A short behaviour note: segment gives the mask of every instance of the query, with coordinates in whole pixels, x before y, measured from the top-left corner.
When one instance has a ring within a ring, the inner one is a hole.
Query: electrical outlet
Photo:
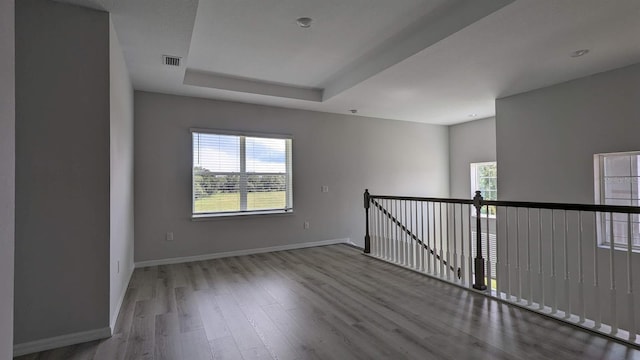
[[[172,232],[167,232],[166,235],[166,241],[173,241],[174,239],[174,233]]]
[[[329,190],[328,186],[321,186],[321,192],[325,193],[329,192]]]
[[[310,222],[309,221],[305,221],[303,226],[305,230],[306,229],[309,229],[310,225]]]

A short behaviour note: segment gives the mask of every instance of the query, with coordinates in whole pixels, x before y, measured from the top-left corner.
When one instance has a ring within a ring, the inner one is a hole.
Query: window
[[[640,183],[639,178],[640,152],[627,152],[623,153],[595,154],[594,158],[595,176],[595,199],[597,203],[608,205],[639,206]],[[599,227],[599,238],[601,244],[609,246],[611,241],[611,230],[613,230],[613,239],[614,245],[626,248],[628,244],[628,214],[614,214],[611,220],[611,214],[600,214]],[[638,214],[631,214],[632,247],[640,250],[640,223]]]
[[[192,130],[193,159],[192,164],[192,213],[194,217],[286,212],[292,211],[292,164],[291,155],[292,139],[287,136],[219,133],[202,130]]]
[[[485,200],[497,200],[497,166],[496,162],[484,162],[480,163],[470,163],[471,185],[471,197],[475,196],[475,191],[481,191],[481,194]],[[494,217],[496,213],[496,210],[494,206],[487,207],[483,207],[480,212],[484,217],[489,210],[489,217]]]

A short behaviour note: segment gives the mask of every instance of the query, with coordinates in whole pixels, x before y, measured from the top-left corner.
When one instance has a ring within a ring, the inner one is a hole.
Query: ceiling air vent
[[[176,56],[163,55],[162,57],[163,59],[163,64],[169,66],[174,66],[178,67],[180,66],[181,58]]]

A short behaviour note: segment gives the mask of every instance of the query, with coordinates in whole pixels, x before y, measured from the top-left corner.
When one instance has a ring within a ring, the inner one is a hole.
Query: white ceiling
[[[140,90],[339,113],[358,108],[358,115],[437,124],[452,124],[494,115],[494,99],[501,97],[640,62],[640,1],[636,0],[341,0],[192,0],[64,0],[69,2],[110,11],[135,88]],[[183,57],[183,66],[174,69],[161,64],[163,53]],[[294,21],[303,15],[315,19],[310,29],[299,28]],[[573,50],[589,48],[590,53],[577,59],[570,56]]]
[[[327,79],[390,36],[395,34],[448,0],[322,0],[256,0],[239,2],[235,0],[201,0],[199,4],[188,57],[188,68],[197,70],[305,87],[320,88]],[[312,27],[308,29],[298,28],[296,19],[303,16],[313,17]]]

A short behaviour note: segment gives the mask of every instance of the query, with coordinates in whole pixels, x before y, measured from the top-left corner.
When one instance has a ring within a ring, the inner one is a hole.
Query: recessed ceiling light
[[[468,116],[474,118],[472,117],[477,117],[477,114],[475,113],[471,113],[473,114],[469,114]]]
[[[580,57],[589,53],[589,49],[579,49],[581,50],[577,50],[571,53],[571,57]]]
[[[353,109],[349,110],[352,114],[355,114],[359,111],[356,109]]]
[[[299,26],[303,28],[310,28],[312,23],[313,19],[308,17],[301,17],[296,20],[296,21]]]

